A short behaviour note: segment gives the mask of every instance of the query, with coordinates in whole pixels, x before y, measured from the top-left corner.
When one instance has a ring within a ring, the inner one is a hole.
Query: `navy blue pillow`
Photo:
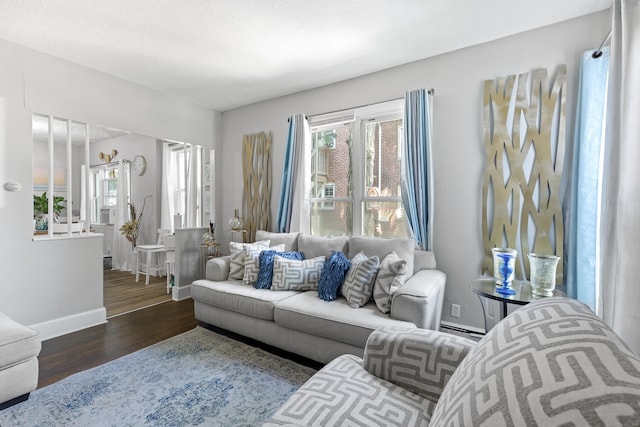
[[[298,260],[303,260],[305,256],[300,252],[280,252],[272,250],[263,250],[259,256],[259,271],[257,280],[254,284],[254,287],[258,289],[270,289],[272,283],[274,260],[274,256],[280,256],[287,259]]]
[[[351,265],[351,261],[340,251],[332,251],[332,253],[325,263],[318,284],[318,295],[320,299],[327,301],[332,301],[337,299],[338,290],[339,290],[344,281],[346,273],[349,269]]]

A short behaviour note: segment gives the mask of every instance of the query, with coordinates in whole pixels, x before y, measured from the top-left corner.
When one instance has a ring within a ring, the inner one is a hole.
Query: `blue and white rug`
[[[248,426],[261,425],[313,374],[315,370],[218,334],[201,327],[192,330],[95,368],[75,374],[56,383],[33,392],[28,400],[0,412],[0,426],[191,426]]]

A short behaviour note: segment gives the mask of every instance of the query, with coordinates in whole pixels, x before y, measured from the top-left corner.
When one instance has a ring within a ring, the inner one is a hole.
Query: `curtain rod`
[[[602,49],[607,42],[610,38],[612,33],[610,29],[609,31],[605,38],[600,45],[596,51],[592,54],[592,58],[596,59],[602,56]]]
[[[404,98],[392,98],[394,99],[390,99],[362,105],[357,106],[348,108],[347,109],[343,109],[331,111],[329,112],[321,113],[322,115],[335,113],[347,110],[355,110],[355,109],[367,107],[387,102],[396,101],[403,99]],[[435,89],[433,88],[429,88],[431,89],[427,89],[427,93],[430,97],[435,95]],[[308,118],[308,115],[305,115],[305,118]],[[289,118],[287,120],[289,123]]]
[[[107,166],[111,165],[115,165],[119,163],[120,161],[121,160],[126,163],[131,163],[131,161],[127,159],[120,159],[107,163],[96,164],[90,165],[90,167]]]

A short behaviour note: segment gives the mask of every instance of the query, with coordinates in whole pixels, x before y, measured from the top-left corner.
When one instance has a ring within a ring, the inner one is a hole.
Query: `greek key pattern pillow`
[[[430,415],[433,411],[435,404],[420,397],[408,390],[364,372],[361,359],[353,355],[347,354],[336,358],[315,374],[293,394],[285,404],[280,407],[264,427],[285,426],[356,426],[379,427],[399,426],[428,427]]]
[[[366,344],[363,360],[363,367],[372,374],[411,391],[436,403],[446,384],[458,366],[465,357],[477,344],[469,339],[436,331],[420,329],[401,330],[392,328],[378,328],[369,337]]]
[[[304,258],[302,253],[297,251],[281,252],[270,250],[263,250],[259,256],[259,272],[257,280],[253,285],[256,289],[270,289],[272,284],[273,275],[274,259],[276,256],[296,260],[303,260]]]
[[[271,289],[276,291],[287,290],[305,291],[317,289],[318,283],[325,261],[325,257],[321,256],[305,260],[291,260],[276,256],[274,260],[273,276]]]
[[[514,312],[489,331],[473,350],[466,356],[445,386],[433,415],[432,424],[439,426],[512,426],[522,425],[553,426],[566,425],[583,426],[640,425],[640,357],[628,349],[624,342],[584,304],[570,298],[547,298],[531,303]]]
[[[251,245],[245,246],[243,250],[244,254],[245,267],[243,277],[243,284],[248,285],[253,285],[258,279],[260,269],[259,262],[259,257],[261,252],[268,249],[277,252],[283,252],[285,248],[285,244],[281,244],[271,247],[253,246]]]
[[[352,259],[352,265],[348,271],[344,282],[341,288],[341,293],[346,299],[349,306],[353,308],[358,308],[364,306],[372,297],[374,281],[379,267],[379,258],[375,256],[368,258],[361,262],[358,262],[360,253]]]
[[[403,285],[406,280],[407,273],[406,260],[402,260],[395,252],[391,252],[384,259],[381,264],[374,284],[373,295],[374,301],[377,307],[381,312],[386,314],[390,312],[392,297],[395,292]]]
[[[265,240],[263,241],[258,241],[254,243],[248,243],[230,242],[229,246],[230,252],[230,267],[229,276],[230,278],[242,280],[244,275],[245,264],[244,257],[244,246],[255,246],[268,247],[270,243],[270,240]]]

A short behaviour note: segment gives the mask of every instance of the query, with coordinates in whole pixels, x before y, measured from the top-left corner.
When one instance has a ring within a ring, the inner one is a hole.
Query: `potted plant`
[[[34,219],[36,219],[36,230],[48,230],[47,215],[49,202],[46,191],[41,196],[35,195],[33,197],[33,201]],[[61,196],[53,196],[53,207],[54,219],[56,222],[59,216],[64,206],[61,204],[65,202],[65,198]]]

